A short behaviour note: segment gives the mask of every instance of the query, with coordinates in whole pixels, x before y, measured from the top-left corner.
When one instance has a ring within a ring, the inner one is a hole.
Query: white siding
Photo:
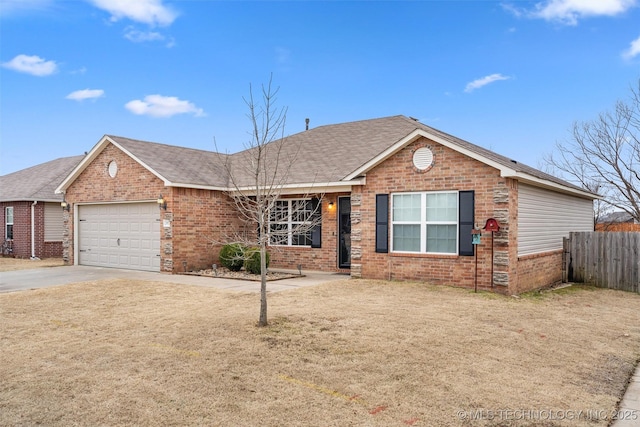
[[[518,256],[540,253],[562,249],[562,237],[568,237],[570,231],[593,231],[593,202],[590,200],[564,194],[524,184],[519,184],[518,189]]]
[[[63,218],[63,211],[60,203],[45,203],[44,210],[44,241],[49,242],[55,242],[63,240],[64,223]]]

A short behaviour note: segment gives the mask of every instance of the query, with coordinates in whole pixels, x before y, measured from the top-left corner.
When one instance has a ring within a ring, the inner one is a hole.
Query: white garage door
[[[157,203],[127,203],[123,204],[89,205],[79,206],[78,219],[78,264],[83,265],[120,268],[151,271],[160,271],[160,215]]]

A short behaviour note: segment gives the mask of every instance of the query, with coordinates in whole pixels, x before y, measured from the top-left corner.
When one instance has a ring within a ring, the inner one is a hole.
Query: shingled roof
[[[203,186],[226,187],[228,182],[228,176],[221,167],[227,155],[203,150],[143,141],[108,135],[107,137],[152,170],[157,175],[167,182],[171,183],[176,186]]]
[[[276,145],[282,148],[278,154],[280,172],[287,174],[287,184],[325,183],[339,181],[377,155],[416,129],[415,122],[396,117],[367,120],[331,125],[322,126],[289,136],[269,144],[271,149],[270,162],[276,163]],[[225,161],[229,165],[237,185],[252,185],[252,178],[250,172],[244,168],[246,157],[251,157],[254,149],[245,150],[231,155],[130,139],[108,134],[109,138],[152,169],[166,181],[173,183],[219,187],[231,186],[230,178],[225,172]]]
[[[506,157],[484,148],[430,127],[417,122],[422,129],[426,129],[431,133],[439,136],[462,148],[473,152],[484,158],[490,159],[506,167],[542,180],[549,181],[564,186],[578,190],[587,192],[587,190],[571,183],[510,158]]]
[[[282,142],[280,157],[286,161],[287,182],[291,184],[326,183],[342,181],[350,174],[399,141],[416,129],[416,123],[402,116],[391,117],[358,121],[322,126],[286,137]],[[242,156],[250,156],[254,148],[232,155],[232,161],[234,165],[243,163]],[[239,177],[239,182],[249,185],[251,177]]]
[[[281,158],[296,157],[296,162],[287,163],[288,183],[297,184],[333,182],[353,179],[360,175],[365,176],[366,172],[416,139],[422,136],[440,143],[500,169],[504,175],[540,184],[545,182],[589,195],[585,189],[529,166],[421,123],[409,117],[399,115],[389,117],[322,126],[287,137],[283,142]],[[232,161],[236,163],[243,152],[232,155]],[[245,176],[247,186],[252,182]]]
[[[365,176],[368,171],[418,138],[425,137],[499,169],[503,176],[593,198],[597,196],[582,188],[521,163],[423,124],[409,117],[400,115],[388,117],[321,126],[292,135],[268,144],[267,149],[271,154],[267,164],[275,164],[277,151],[280,162],[277,171],[285,176],[287,186],[306,188],[311,184],[322,186],[356,184],[358,179]],[[252,157],[255,148],[242,151],[231,155],[106,135],[90,153],[87,163],[108,143],[114,143],[159,177],[169,186],[222,189],[238,186],[250,186],[254,184],[249,170],[245,170],[248,158]],[[64,190],[83,169],[82,163],[74,174],[67,177],[58,190]],[[232,181],[224,168],[225,164],[229,165],[233,176]]]
[[[60,158],[15,172],[0,177],[0,202],[19,201],[27,201],[58,202],[63,200],[62,194],[55,194],[55,189],[65,178],[78,163],[82,160],[84,156],[76,156]]]

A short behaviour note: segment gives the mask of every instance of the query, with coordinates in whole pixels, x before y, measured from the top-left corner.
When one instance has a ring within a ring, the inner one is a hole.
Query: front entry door
[[[351,208],[350,197],[338,197],[338,204],[338,264],[339,268],[350,268],[351,260]]]

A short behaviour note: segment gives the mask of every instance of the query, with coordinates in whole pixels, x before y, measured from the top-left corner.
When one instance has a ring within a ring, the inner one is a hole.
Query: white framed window
[[[458,254],[458,208],[459,199],[457,190],[452,192],[424,192],[398,193],[392,194],[391,219],[391,234],[392,252],[398,252],[446,254]]]
[[[269,227],[270,233],[270,244],[284,246],[312,246],[312,230],[308,227],[301,227],[314,220],[314,214],[316,210],[311,199],[282,199],[276,201],[273,209],[271,210]]]
[[[13,240],[14,236],[13,230],[14,222],[14,209],[11,205],[11,207],[5,207],[5,239],[9,240]]]

